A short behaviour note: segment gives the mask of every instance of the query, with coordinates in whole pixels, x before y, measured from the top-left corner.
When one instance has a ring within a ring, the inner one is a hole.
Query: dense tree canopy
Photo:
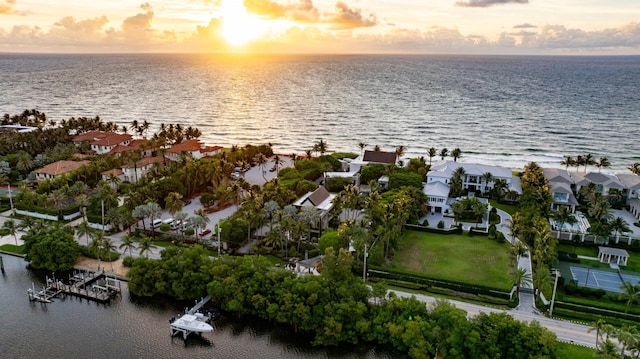
[[[71,270],[75,264],[76,259],[79,254],[79,246],[76,242],[73,235],[73,229],[70,227],[62,227],[58,225],[46,225],[40,224],[29,229],[27,234],[22,237],[25,243],[25,260],[30,262],[31,266],[38,269],[44,269],[52,271]]]

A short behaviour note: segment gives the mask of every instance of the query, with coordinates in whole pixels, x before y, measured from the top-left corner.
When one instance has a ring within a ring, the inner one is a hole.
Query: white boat
[[[180,317],[175,319],[171,321],[171,334],[172,336],[178,333],[182,333],[184,339],[191,333],[207,333],[213,331],[213,327],[208,323],[209,317],[208,317],[201,313],[197,313],[193,314],[185,314]]]

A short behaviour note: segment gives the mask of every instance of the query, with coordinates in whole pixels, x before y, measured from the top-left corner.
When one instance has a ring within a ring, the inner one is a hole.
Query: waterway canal
[[[199,337],[189,337],[186,342],[180,337],[171,338],[169,334],[169,318],[181,312],[188,303],[178,303],[166,300],[153,300],[132,298],[124,285],[122,295],[110,304],[106,305],[70,297],[58,299],[47,305],[28,301],[27,290],[34,282],[37,289],[42,287],[45,273],[27,269],[23,259],[2,254],[6,273],[0,275],[0,357],[6,358],[284,358],[397,358],[399,353],[392,353],[369,346],[345,346],[337,348],[323,349],[314,348],[298,335],[284,328],[275,327],[263,321],[252,319],[238,319],[231,316],[222,316],[215,323],[215,331]]]

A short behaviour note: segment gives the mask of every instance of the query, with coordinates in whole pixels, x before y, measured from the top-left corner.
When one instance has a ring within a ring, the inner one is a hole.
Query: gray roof
[[[554,202],[554,203],[577,206],[579,204],[573,193],[572,189],[570,188],[569,184],[565,183],[553,182],[555,183],[550,183],[549,188],[550,192],[555,193],[568,193],[568,202]]]
[[[625,189],[625,187],[618,179],[616,176],[611,175],[602,173],[592,172],[586,174],[577,172],[578,173],[572,173],[572,177],[574,177],[576,185],[581,186],[585,185],[591,182],[602,185],[607,188]]]
[[[573,184],[574,180],[573,179],[567,170],[563,169],[555,168],[542,168],[542,170],[549,183],[553,183],[556,182]]]
[[[330,196],[330,194],[326,189],[324,186],[319,186],[308,198],[310,201],[314,206],[318,206]]]
[[[439,181],[428,183],[423,186],[423,191],[427,196],[442,197],[446,198],[449,196],[450,188],[449,186]]]
[[[633,174],[629,174],[626,173],[622,174],[615,174],[618,179],[627,189],[640,188],[640,176]]]
[[[467,175],[475,175],[480,176],[489,171],[494,177],[507,179],[511,179],[513,175],[511,169],[497,166],[486,165],[480,164],[449,161],[443,161],[432,166],[427,176],[438,174],[437,177],[451,177],[457,168],[462,167]]]
[[[627,251],[623,249],[607,247],[599,246],[599,253],[617,256],[620,257],[629,257],[628,253]]]

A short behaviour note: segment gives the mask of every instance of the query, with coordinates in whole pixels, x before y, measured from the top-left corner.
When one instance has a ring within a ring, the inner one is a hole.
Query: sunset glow
[[[629,0],[589,1],[525,0],[400,0],[396,1],[374,0],[198,0],[185,1],[169,0],[156,1],[122,0],[117,2],[102,0],[80,3],[76,1],[56,2],[41,0],[0,0],[0,52],[222,52],[323,53],[524,54],[586,55],[591,54],[640,54],[640,8]]]
[[[222,25],[221,36],[230,44],[236,46],[241,46],[252,40],[259,38],[265,31],[263,24],[256,18],[248,14],[244,5],[239,1],[225,0],[222,6]]]

